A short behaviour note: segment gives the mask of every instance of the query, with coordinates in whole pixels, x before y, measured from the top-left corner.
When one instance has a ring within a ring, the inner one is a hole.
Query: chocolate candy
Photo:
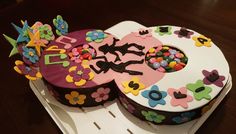
[[[173,72],[178,71],[182,69],[186,66],[188,59],[183,52],[179,50],[176,48],[168,46],[164,46],[160,47],[156,47],[149,49],[148,53],[146,54],[146,58],[145,58],[148,65],[152,68],[158,71],[163,72]]]

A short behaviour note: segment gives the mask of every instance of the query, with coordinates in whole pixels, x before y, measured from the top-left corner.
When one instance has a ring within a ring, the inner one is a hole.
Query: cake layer
[[[208,38],[194,31],[184,28],[173,26],[158,26],[144,29],[138,29],[125,36],[120,40],[108,33],[98,30],[83,30],[70,33],[67,35],[61,36],[54,41],[52,41],[44,51],[40,60],[40,71],[51,92],[62,103],[71,106],[94,106],[102,104],[119,96],[120,101],[127,110],[142,120],[147,120],[159,124],[179,124],[196,118],[202,115],[214,102],[214,98],[216,98],[223,88],[227,81],[229,72],[228,64],[219,48]]]

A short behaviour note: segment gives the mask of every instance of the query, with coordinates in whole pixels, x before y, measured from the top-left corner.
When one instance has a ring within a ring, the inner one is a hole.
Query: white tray
[[[64,105],[60,103],[53,97],[48,92],[47,88],[41,80],[35,81],[30,81],[30,86],[35,94],[38,98],[47,111],[63,133],[74,134],[80,133],[109,134],[161,134],[173,134],[171,133],[180,134],[191,134],[195,133],[206,120],[223,99],[227,94],[230,90],[232,86],[231,77],[229,73],[229,80],[226,86],[211,109],[205,114],[200,118],[184,124],[180,125],[154,125],[150,123],[140,120],[129,113],[121,106],[117,100],[112,101],[100,106],[80,109],[81,108],[72,108]],[[105,31],[111,33],[117,37],[120,38],[132,31],[138,28],[145,27],[135,22],[129,21],[124,21],[110,28]],[[122,29],[122,32],[119,30]]]

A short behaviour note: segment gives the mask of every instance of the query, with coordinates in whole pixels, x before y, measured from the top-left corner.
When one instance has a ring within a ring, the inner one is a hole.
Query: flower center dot
[[[78,101],[80,99],[78,97],[74,97],[73,99],[74,101]]]
[[[78,75],[82,75],[83,73],[81,70],[77,72]]]
[[[34,56],[34,53],[33,52],[29,52],[30,57],[31,56]]]

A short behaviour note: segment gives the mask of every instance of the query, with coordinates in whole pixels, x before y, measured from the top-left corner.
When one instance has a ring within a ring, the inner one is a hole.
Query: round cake
[[[194,31],[182,27],[170,26],[158,26],[142,29],[138,29],[128,34],[121,39],[116,38],[114,35],[98,30],[91,29],[72,32],[61,36],[51,42],[44,50],[40,59],[39,68],[43,78],[49,89],[57,100],[66,105],[78,107],[94,106],[102,104],[118,97],[123,106],[132,114],[140,119],[149,121],[156,124],[180,124],[194,119],[199,117],[207,111],[213,104],[215,100],[224,87],[227,82],[229,71],[228,63],[219,48],[208,38]]]

